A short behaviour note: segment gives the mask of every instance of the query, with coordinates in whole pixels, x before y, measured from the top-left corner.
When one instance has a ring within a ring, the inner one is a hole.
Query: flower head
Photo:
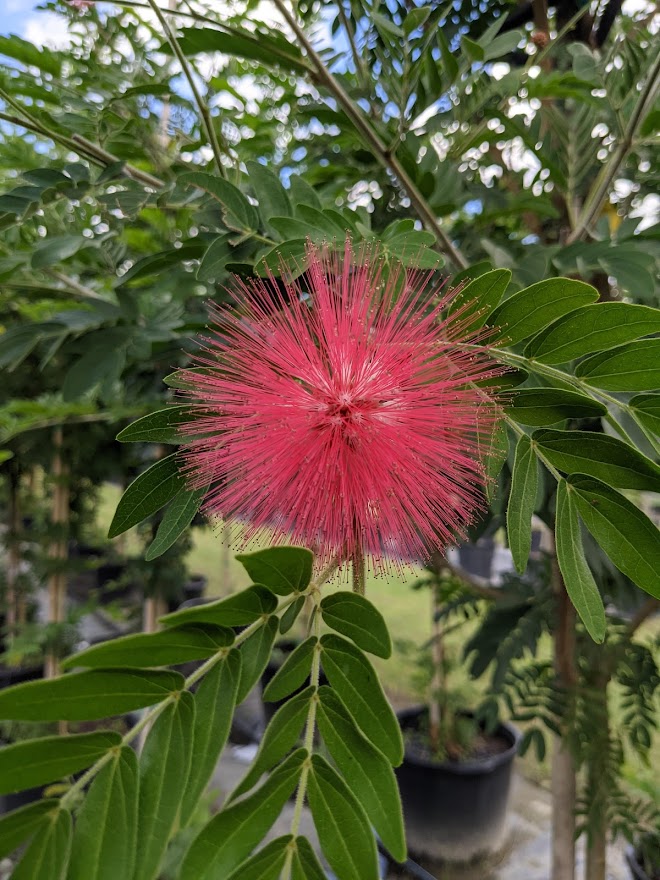
[[[185,467],[193,487],[209,486],[205,512],[249,523],[248,538],[266,528],[276,537],[312,545],[323,557],[352,558],[360,552],[379,560],[390,557],[420,559],[462,536],[483,503],[483,458],[500,412],[491,395],[474,383],[499,374],[468,329],[459,309],[446,316],[452,294],[432,297],[432,273],[395,273],[386,279],[378,252],[355,254],[348,240],[343,253],[336,256],[308,245],[307,272],[296,281],[279,284],[274,280],[235,281],[233,310],[212,309],[212,333],[203,340],[204,352],[196,358],[196,370],[186,372],[187,395],[195,412],[195,421],[186,427]]]

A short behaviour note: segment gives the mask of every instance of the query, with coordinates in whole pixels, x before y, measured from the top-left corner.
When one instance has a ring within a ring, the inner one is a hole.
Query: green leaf
[[[224,233],[213,240],[204,254],[197,270],[196,277],[198,281],[205,282],[212,280],[216,280],[224,273],[226,264],[232,260],[232,243],[233,233]]]
[[[641,423],[643,427],[660,437],[660,394],[639,394],[630,399],[628,404],[635,418]]]
[[[280,633],[284,634],[290,630],[294,624],[299,614],[305,605],[306,597],[301,595],[285,610],[280,619]]]
[[[471,62],[483,62],[485,57],[484,49],[476,42],[464,36],[462,37],[461,44],[461,48],[463,52]]]
[[[11,876],[12,880],[65,880],[71,846],[72,828],[71,814],[66,810],[60,809],[53,812],[38,830]]]
[[[406,15],[402,25],[404,33],[408,36],[417,29],[423,26],[431,13],[431,9],[428,7],[413,7]]]
[[[150,730],[141,753],[139,762],[138,843],[134,880],[151,880],[157,876],[160,864],[179,814],[181,799],[186,787],[192,755],[194,714],[195,710],[193,696],[184,691],[175,702],[170,703],[156,720]]]
[[[268,168],[257,162],[251,160],[246,162],[249,181],[257,198],[261,215],[266,222],[267,227],[270,227],[270,218],[276,216],[292,216],[292,210],[287,193],[277,175]]]
[[[273,593],[265,587],[256,585],[217,601],[203,605],[174,612],[161,618],[161,622],[167,626],[175,626],[191,623],[208,623],[231,627],[249,625],[265,615],[272,614],[277,607],[277,599]]]
[[[525,356],[549,364],[564,363],[593,352],[611,348],[649,334],[660,332],[660,310],[646,306],[626,303],[595,303],[578,309],[555,322],[534,338],[525,349]]]
[[[349,787],[360,803],[385,846],[397,862],[403,862],[406,858],[406,847],[402,813],[397,784],[392,767],[382,753],[371,744],[359,731],[344,706],[330,688],[323,686],[319,690],[320,701],[317,712],[317,721],[320,733],[331,756]]]
[[[513,295],[494,311],[487,322],[498,329],[499,344],[515,344],[537,333],[561,316],[579,307],[594,301],[598,298],[598,293],[592,286],[580,281],[564,278],[554,278],[537,283]]]
[[[297,744],[309,712],[310,702],[316,692],[315,688],[310,686],[282,705],[276,712],[268,725],[260,743],[259,750],[247,774],[232,793],[229,800],[234,800],[254,786],[264,773],[268,771],[287,755]]]
[[[151,413],[137,420],[119,432],[116,439],[121,442],[129,442],[164,443],[181,444],[182,438],[178,428],[191,420],[191,407],[183,406],[173,406]]]
[[[462,308],[461,318],[464,322],[470,317],[469,326],[471,331],[476,330],[484,324],[489,316],[498,305],[511,280],[512,274],[509,269],[498,269],[484,273],[471,281],[457,293],[450,305],[449,315]]]
[[[180,472],[176,453],[158,461],[137,477],[127,488],[119,502],[108,533],[109,538],[115,537],[155,513],[171,500],[185,486],[185,480]]]
[[[270,658],[276,636],[278,632],[279,624],[277,617],[271,616],[240,646],[241,660],[241,675],[236,702],[240,704],[259,680],[265,669]]]
[[[633,391],[653,391],[660,387],[660,338],[632,342],[593,356],[581,362],[576,369],[576,375],[589,385],[605,390],[618,392]]]
[[[327,236],[323,231],[313,226],[301,219],[290,217],[281,217],[275,216],[270,218],[269,224],[284,241],[299,239],[298,240],[309,237],[313,243],[321,244],[326,240]]]
[[[301,749],[291,755],[281,766],[277,768],[254,794],[224,809],[211,819],[192,843],[186,855],[180,873],[180,880],[223,880],[230,875],[261,841],[276,820],[297,784],[307,752]]]
[[[113,328],[106,330],[100,330],[86,336],[87,350],[71,365],[64,378],[62,385],[62,396],[66,402],[76,401],[83,395],[107,381],[119,378],[126,359],[126,347],[128,343],[128,335],[123,328]]]
[[[318,641],[316,637],[312,636],[298,645],[288,657],[268,684],[263,694],[263,699],[268,702],[282,700],[301,686],[310,675],[313,655]]]
[[[347,591],[339,591],[325,597],[321,603],[321,611],[324,622],[330,627],[348,637],[361,649],[386,659],[391,656],[392,646],[386,623],[380,612],[363,596]]]
[[[53,322],[35,322],[30,324],[15,326],[0,335],[0,367],[6,367],[11,371],[17,368],[22,362],[42,340],[60,336],[64,329],[61,324]]]
[[[601,417],[607,414],[607,409],[604,404],[584,395],[569,390],[550,388],[524,388],[517,391],[511,398],[511,405],[506,408],[507,413],[516,421],[524,425],[539,426],[550,425],[566,419]]]
[[[262,277],[268,277],[272,274],[277,277],[282,273],[283,267],[285,276],[292,280],[296,278],[306,270],[308,261],[307,254],[307,240],[300,238],[285,241],[275,246],[260,259],[255,265],[255,271]]]
[[[343,780],[320,755],[313,755],[312,768],[308,778],[308,799],[321,847],[330,866],[340,880],[378,880],[378,865],[375,841],[369,822],[360,804]]]
[[[66,880],[113,880],[132,877],[135,863],[137,838],[138,804],[138,764],[134,749],[124,745],[101,770],[94,779],[86,795],[76,820],[69,870]]]
[[[518,441],[515,453],[511,488],[507,511],[507,532],[509,544],[516,570],[521,574],[525,571],[531,547],[531,521],[536,502],[539,473],[537,457],[529,438],[525,436]]]
[[[261,31],[257,34],[242,30],[233,25],[231,33],[225,33],[217,28],[203,27],[182,28],[179,43],[184,54],[189,55],[200,53],[215,53],[220,52],[229,56],[258,61],[268,67],[282,66],[288,69],[302,73],[307,72],[308,68],[295,43],[280,38],[272,33],[268,35]],[[168,43],[159,48],[166,53],[172,53]]]
[[[398,766],[403,758],[403,743],[399,724],[383,692],[378,678],[368,659],[359,649],[342,637],[330,634],[322,636],[321,643],[323,650],[321,664],[330,684],[344,704],[359,727],[372,743],[383,752],[394,766]]]
[[[123,669],[108,671],[95,670],[69,674],[52,679],[28,682],[4,689],[0,693],[0,719],[28,720],[44,722],[66,720],[75,721],[101,719],[121,714],[158,703],[183,687],[183,677],[175,672],[158,670]]]
[[[301,176],[297,174],[291,174],[289,178],[290,194],[290,202],[296,206],[307,206],[312,207],[318,210],[322,210],[322,203],[314,188]]]
[[[171,547],[188,527],[198,512],[202,501],[207,491],[207,487],[194,490],[183,490],[177,494],[167,508],[159,526],[155,538],[146,550],[145,557],[146,561],[150,561],[160,556]]]
[[[65,736],[50,736],[9,744],[0,749],[0,794],[16,792],[56,781],[91,766],[109,750],[120,743],[121,737],[115,732],[108,731],[94,733]]]
[[[314,557],[311,551],[305,548],[290,546],[281,546],[266,549],[247,554],[237,554],[235,558],[240,562],[255,583],[262,584],[279,595],[286,595],[292,592],[299,592],[305,589],[311,581]]]
[[[192,816],[199,800],[212,776],[221,752],[227,740],[232,722],[241,672],[241,658],[238,649],[233,649],[204,676],[195,693],[195,715],[192,750],[194,757],[191,766],[186,790],[181,806],[181,824],[185,825]]]
[[[56,236],[50,235],[35,244],[32,251],[31,268],[36,269],[46,268],[63,261],[76,254],[81,249],[90,245],[90,240],[82,235],[72,235],[67,234]]]
[[[285,864],[290,843],[293,839],[293,835],[287,835],[275,839],[262,848],[259,852],[241,864],[237,870],[231,876],[230,880],[279,880],[282,869]]]
[[[62,665],[64,669],[76,667],[125,667],[129,665],[142,668],[181,664],[193,661],[206,659],[218,653],[220,649],[230,646],[234,640],[233,630],[209,624],[192,624],[151,633],[142,633],[125,636],[98,644],[67,658]]]
[[[327,880],[327,875],[321,866],[317,857],[312,847],[307,839],[303,837],[296,837],[296,848],[292,862],[292,880]]]
[[[0,816],[0,859],[10,855],[37,832],[41,826],[50,822],[48,814],[57,811],[59,803],[57,799],[43,799],[22,807],[4,815]]]
[[[420,269],[437,269],[443,265],[444,261],[440,254],[435,251],[429,249],[428,245],[435,243],[435,237],[430,233],[423,231],[414,231],[395,236],[387,241],[382,247],[395,257],[405,266]]]
[[[569,477],[567,483],[580,515],[588,529],[616,567],[641,588],[656,598],[660,598],[660,534],[649,518],[625,497],[597,479],[578,474]]]
[[[185,173],[179,176],[178,183],[184,186],[194,186],[203,190],[221,204],[225,225],[232,230],[244,233],[258,231],[260,223],[259,213],[239,189],[224,179],[202,172],[193,171]]]
[[[486,486],[486,492],[489,503],[493,501],[499,475],[506,460],[507,460],[509,443],[505,425],[502,422],[495,430],[492,437],[490,450],[485,460],[486,475],[488,479]]]
[[[556,524],[555,528],[557,559],[567,592],[571,600],[591,637],[599,644],[604,640],[607,625],[602,598],[585,558],[577,509],[573,502],[565,481],[559,480],[557,496]]]
[[[643,454],[620,439],[604,434],[585,431],[559,431],[547,429],[534,432],[532,439],[543,451],[545,457],[558,469],[568,474],[577,473],[593,476],[614,487],[655,491],[660,493],[660,467],[647,458]]]

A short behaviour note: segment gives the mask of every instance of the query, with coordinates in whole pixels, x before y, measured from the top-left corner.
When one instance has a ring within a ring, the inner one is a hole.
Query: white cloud
[[[52,12],[44,12],[30,17],[26,20],[22,29],[22,36],[29,42],[38,47],[46,46],[59,49],[68,47],[71,43],[71,36],[69,32],[67,19]]]

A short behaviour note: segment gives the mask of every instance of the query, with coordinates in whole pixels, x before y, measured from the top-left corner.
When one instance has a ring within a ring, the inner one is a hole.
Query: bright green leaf
[[[65,880],[71,846],[72,830],[71,814],[66,810],[61,809],[52,812],[37,831],[11,876],[13,880]]]
[[[68,674],[52,679],[28,682],[4,689],[0,693],[0,719],[39,721],[43,722],[65,720],[76,721],[100,719],[121,714],[158,703],[183,687],[183,677],[176,672],[160,670],[119,669],[111,671],[95,670]]]
[[[593,356],[579,363],[575,375],[591,386],[605,390],[618,392],[633,391],[653,391],[660,387],[660,338],[632,342]]]
[[[539,473],[537,457],[529,437],[525,436],[518,441],[515,453],[511,488],[507,510],[507,532],[509,544],[516,570],[521,573],[525,571],[531,547],[531,521],[536,502]]]
[[[224,179],[204,172],[193,171],[185,173],[179,176],[178,183],[184,186],[194,186],[206,192],[221,205],[226,226],[235,231],[246,233],[257,231],[260,224],[259,213],[239,189]]]
[[[119,432],[116,439],[121,442],[169,443],[180,444],[182,439],[179,429],[181,425],[190,421],[191,415],[190,407],[184,406],[171,406],[142,417]]]
[[[555,528],[557,559],[566,589],[572,602],[591,636],[598,644],[603,641],[606,630],[606,619],[602,598],[585,558],[577,509],[571,500],[571,494],[564,480],[560,480],[558,484],[556,522]]]
[[[67,736],[51,736],[17,742],[4,746],[0,751],[0,795],[24,790],[56,781],[89,767],[120,742],[121,738],[116,732],[108,731]]]
[[[0,816],[0,859],[10,855],[22,844],[32,837],[39,828],[50,821],[48,814],[57,811],[59,801],[55,799],[42,799]]]
[[[69,870],[66,880],[114,880],[132,878],[136,854],[138,807],[138,766],[135,751],[128,746],[123,746],[101,770],[94,779],[86,795],[76,819]]]
[[[628,405],[632,411],[634,416],[646,429],[659,436],[660,436],[660,394],[640,394],[635,396],[629,401]]]
[[[282,700],[301,686],[310,675],[313,655],[318,641],[316,637],[312,636],[298,645],[285,661],[268,684],[263,694],[263,699],[268,702]]]
[[[394,766],[398,766],[403,758],[403,743],[399,724],[384,694],[378,678],[371,664],[365,655],[349,641],[336,635],[324,635],[321,640],[322,652],[321,664],[330,684],[344,704],[359,727],[372,743],[383,752]]]
[[[183,490],[177,494],[167,508],[158,528],[155,538],[149,546],[145,554],[146,561],[151,561],[166,552],[189,526],[199,510],[202,501],[207,491],[206,487],[194,490]]]
[[[364,597],[348,591],[339,591],[325,597],[321,603],[321,611],[324,622],[330,627],[348,637],[361,649],[386,659],[390,657],[392,648],[390,636],[384,618],[371,602]]]
[[[185,483],[184,478],[179,469],[177,454],[175,453],[158,461],[140,475],[129,485],[119,502],[107,536],[113,538],[155,513],[171,500],[183,487]]]
[[[287,835],[275,839],[262,848],[259,852],[241,864],[237,870],[231,876],[230,880],[279,880],[282,869],[286,861],[289,845],[293,839],[293,835]]]
[[[494,311],[487,322],[499,330],[499,344],[515,344],[537,333],[561,316],[579,307],[594,301],[598,298],[598,293],[592,286],[580,281],[566,278],[553,278],[535,284],[513,295]]]
[[[498,305],[510,282],[512,275],[511,271],[507,269],[497,269],[480,275],[471,281],[457,293],[452,302],[449,310],[450,314],[462,309],[460,320],[465,321],[469,316],[472,320],[468,323],[471,330],[476,330],[484,324],[489,316]]]
[[[308,840],[303,837],[296,837],[296,848],[292,862],[292,880],[327,880],[327,875],[321,866],[317,856]]]
[[[272,614],[277,607],[277,598],[271,591],[260,585],[256,585],[217,601],[194,607],[180,610],[164,616],[160,621],[167,626],[176,626],[192,623],[207,623],[231,627],[249,625],[265,615]]]
[[[279,624],[277,617],[272,616],[248,638],[241,645],[239,649],[241,654],[241,676],[236,701],[238,705],[245,699],[250,691],[259,680],[267,665],[271,655],[274,642],[278,632]]]
[[[303,547],[285,546],[279,546],[266,549],[247,554],[237,554],[235,558],[240,562],[255,583],[262,584],[277,594],[283,595],[304,590],[310,583],[312,575],[314,557],[311,551]]]

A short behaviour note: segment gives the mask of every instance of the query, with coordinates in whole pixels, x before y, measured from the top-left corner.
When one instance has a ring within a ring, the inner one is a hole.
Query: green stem
[[[366,594],[366,569],[365,558],[361,546],[358,544],[352,559],[352,588],[353,592],[363,596]]]
[[[207,135],[213,154],[218,173],[222,177],[226,177],[226,172],[222,162],[222,153],[209,108],[198,89],[192,69],[180,46],[178,41],[163,12],[154,0],[148,0],[149,5],[156,16],[177,59],[190,88],[201,117],[202,123]]]

